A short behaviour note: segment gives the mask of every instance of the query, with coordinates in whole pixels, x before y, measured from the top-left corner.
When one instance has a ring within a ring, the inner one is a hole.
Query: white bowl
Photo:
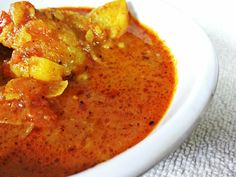
[[[132,12],[140,21],[153,29],[165,42],[170,49],[177,62],[178,78],[178,83],[177,90],[172,103],[168,111],[160,125],[147,137],[142,141],[136,145],[110,160],[77,174],[72,177],[125,177],[138,176],[162,159],[166,155],[178,147],[189,134],[198,121],[200,113],[203,111],[213,94],[217,83],[218,73],[218,63],[211,43],[206,35],[197,25],[173,8],[158,0],[148,0],[144,1],[136,0],[128,0],[129,7]],[[64,1],[58,0],[29,0],[38,8],[68,6],[84,6],[95,7],[103,4],[108,1],[100,0],[68,0]],[[15,1],[10,0],[6,0],[0,4],[0,9],[8,9],[10,3]]]

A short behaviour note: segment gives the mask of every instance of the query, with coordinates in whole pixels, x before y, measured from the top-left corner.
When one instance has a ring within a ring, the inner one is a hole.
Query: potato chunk
[[[5,98],[7,100],[20,99],[21,95],[20,97],[20,94],[15,91],[14,86],[14,80],[10,80],[5,86],[4,94],[3,95]]]
[[[55,97],[61,95],[67,87],[68,85],[68,81],[66,80],[67,81],[62,81],[50,82],[48,92],[46,96],[48,98]]]
[[[100,30],[104,31],[108,32],[108,35],[111,39],[119,37],[125,32],[128,26],[128,10],[127,5],[125,0],[115,0],[115,1],[105,4],[105,5],[95,9],[89,14],[89,16],[92,22],[95,26],[95,33],[96,31],[96,25],[97,25],[102,29]]]
[[[63,76],[64,76],[64,67],[48,59],[40,57],[33,57],[29,58],[27,63],[26,64],[24,63],[10,64],[10,68],[13,73],[18,77],[31,77],[39,80],[46,81],[61,81]]]
[[[12,4],[11,5],[10,9],[11,19],[12,19],[15,26],[19,26],[24,24],[25,23],[30,19],[35,17],[35,9],[33,5],[25,1],[21,1],[23,2],[19,2]]]
[[[25,96],[26,92],[27,94],[27,96],[30,97],[35,94],[39,97],[43,95],[44,97],[49,98],[55,97],[60,95],[64,92],[68,85],[68,81],[67,80],[63,81],[55,81],[47,82],[35,80],[31,78],[17,78],[9,81],[8,82],[5,86],[4,89],[4,91],[0,93],[6,100],[18,100]],[[19,86],[20,82],[24,82],[24,84],[20,85]]]
[[[49,93],[49,97],[58,96],[64,91],[68,84],[68,82],[62,79],[74,73],[78,76],[83,73],[86,67],[86,63],[91,58],[101,65],[102,61],[96,56],[95,48],[102,46],[113,39],[120,37],[127,30],[129,18],[127,5],[125,0],[115,0],[95,9],[86,14],[70,11],[58,9],[38,10],[31,4],[28,1],[12,3],[9,13],[3,12],[0,13],[0,43],[9,48],[13,48],[13,52],[9,61],[4,66],[8,72],[6,72],[10,80],[15,77],[20,78],[31,78],[42,81],[50,82],[59,82],[55,85],[51,84],[51,88],[55,87],[55,91]],[[9,94],[5,97],[9,99],[16,99],[19,97],[9,90]],[[86,80],[88,76],[82,74],[80,81]],[[86,57],[90,55],[92,57]]]
[[[62,76],[64,75],[64,67],[48,59],[39,57],[31,57],[29,61],[30,67],[29,73],[30,77],[32,77],[39,80],[48,81],[55,81],[62,80]]]

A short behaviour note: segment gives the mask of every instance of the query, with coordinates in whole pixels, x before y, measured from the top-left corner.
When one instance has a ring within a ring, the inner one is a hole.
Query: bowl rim
[[[206,34],[195,22],[182,12],[178,11],[178,10],[167,3],[159,0],[155,1],[155,5],[173,11],[171,12],[177,16],[174,18],[180,18],[187,23],[185,24],[191,25],[202,38],[201,40],[203,41],[208,49],[209,53],[204,53],[205,57],[209,59],[209,62],[205,69],[206,70],[210,69],[211,72],[203,73],[205,72],[199,74],[199,83],[196,84],[192,93],[188,98],[180,109],[175,113],[174,117],[169,120],[162,125],[158,127],[157,131],[149,135],[143,140],[134,146],[111,159],[97,165],[91,168],[71,176],[72,177],[93,177],[97,176],[110,177],[124,177],[137,176],[148,170],[151,167],[162,159],[168,154],[176,149],[188,136],[192,131],[199,121],[201,113],[205,110],[211,99],[212,99],[216,89],[218,80],[219,72],[219,64],[212,44],[210,40]],[[155,149],[148,147],[154,146],[159,147],[155,141],[158,141],[158,137],[162,137],[161,136],[165,137],[166,141],[168,145],[162,145],[161,152],[155,154]],[[183,121],[188,121],[188,126],[184,125],[180,125],[176,126],[179,120]],[[168,135],[168,138],[165,134],[168,129],[174,131]],[[131,0],[127,2],[132,2],[137,3],[137,0]],[[198,105],[192,104],[198,99]],[[202,86],[208,82],[207,88]],[[146,158],[139,154],[145,154],[146,152]],[[190,112],[187,110],[191,110],[194,106],[194,110]],[[203,95],[199,97],[199,93],[203,93]],[[142,156],[142,159],[139,158]]]
[[[145,4],[152,2],[159,8],[162,8],[170,11],[174,19],[180,20],[191,26],[201,37],[201,40],[205,43],[208,53],[204,53],[204,57],[208,59],[208,65],[202,68],[205,70],[209,70],[212,72],[203,72],[199,74],[199,83],[196,84],[192,93],[185,101],[182,107],[175,113],[173,118],[162,124],[153,132],[140,142],[129,149],[116,156],[111,159],[97,165],[79,173],[70,176],[73,177],[95,177],[99,176],[106,177],[123,177],[138,176],[158,162],[165,156],[177,148],[186,138],[197,124],[200,115],[204,110],[210,101],[216,89],[219,72],[219,64],[212,45],[209,39],[203,30],[190,19],[189,17],[167,3],[160,0],[146,0]],[[34,4],[43,3],[38,7],[53,7],[50,5],[59,1],[41,0],[39,3],[37,0],[28,0]],[[57,6],[65,6],[68,4],[75,4],[79,1],[68,0],[66,1],[60,1]],[[128,0],[128,5],[132,5],[132,3],[142,3],[138,0]],[[98,0],[95,4],[101,4],[105,2],[102,0]],[[187,122],[187,124],[178,124],[179,121]],[[7,0],[6,3],[13,2],[18,0]],[[87,1],[80,1],[84,5],[86,5]],[[198,105],[192,104],[198,99]],[[159,142],[166,142],[166,144],[159,144]],[[187,111],[192,109],[194,107],[193,111]],[[165,135],[168,130],[169,134]],[[199,93],[203,93],[200,97]],[[207,84],[207,88],[204,84]]]

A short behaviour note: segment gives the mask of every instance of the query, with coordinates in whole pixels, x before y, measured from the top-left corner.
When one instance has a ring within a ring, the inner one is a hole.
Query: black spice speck
[[[149,124],[151,126],[155,125],[154,124],[154,121],[150,121]]]

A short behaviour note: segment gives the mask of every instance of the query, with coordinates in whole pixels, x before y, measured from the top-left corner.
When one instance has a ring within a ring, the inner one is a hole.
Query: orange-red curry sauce
[[[43,111],[43,106],[49,107],[57,116],[54,122],[53,129],[51,126],[39,129],[35,128],[27,137],[10,143],[5,149],[0,156],[0,177],[59,177],[73,174],[86,169],[111,158],[136,144],[145,138],[153,129],[158,123],[165,113],[172,99],[176,83],[175,63],[170,53],[161,40],[156,37],[152,32],[141,25],[131,17],[130,24],[128,32],[114,42],[113,48],[107,49],[96,49],[96,52],[104,64],[98,64],[92,61],[87,63],[86,70],[88,74],[88,80],[78,82],[74,81],[74,77],[69,78],[69,86],[61,96],[47,100],[48,104],[38,106],[28,104],[34,106],[35,116]],[[9,133],[15,133],[17,138],[17,126],[12,125],[1,125],[1,138],[6,140]],[[1,106],[1,111],[12,111],[17,116],[16,106],[11,105],[18,105],[17,109],[21,109],[20,103],[16,100],[14,104]],[[123,43],[122,47],[118,47],[118,43]],[[76,9],[79,11],[85,11],[82,9]]]

